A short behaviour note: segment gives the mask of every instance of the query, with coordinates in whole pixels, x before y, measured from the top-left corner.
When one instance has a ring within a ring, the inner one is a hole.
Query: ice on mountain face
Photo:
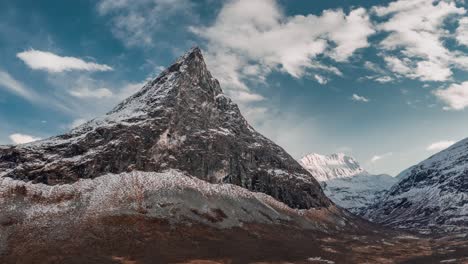
[[[422,232],[432,232],[464,230],[468,229],[468,139],[465,139],[436,154],[416,165],[404,171],[398,176],[399,182],[393,186],[380,202],[374,204],[366,215],[370,220],[393,227],[415,230]]]
[[[373,204],[383,196],[392,185],[396,183],[397,179],[388,175],[374,175],[370,174],[361,167],[358,162],[352,158],[340,153],[326,156],[318,154],[310,154],[303,157],[300,162],[316,179],[320,181],[326,195],[335,203],[341,207],[345,208],[354,213],[360,215],[364,214],[369,206]]]
[[[140,91],[126,99],[107,114],[90,121],[63,135],[28,144],[0,148],[0,171],[1,175],[20,180],[44,183],[49,185],[71,183],[83,178],[93,178],[110,173],[119,173],[137,170],[159,172],[169,169],[176,169],[203,180],[214,183],[231,183],[253,191],[260,192],[270,195],[294,208],[317,208],[330,206],[331,202],[323,193],[317,181],[296,161],[280,147],[254,130],[243,117],[236,104],[223,94],[219,83],[207,69],[200,49],[194,48],[183,56],[154,79],[147,83]]]
[[[383,197],[387,192],[397,181],[397,179],[389,175],[382,174],[382,175],[360,174],[354,176],[342,178],[338,178],[323,182],[323,188],[326,195],[334,202],[338,205],[358,215],[362,215],[366,213],[369,207]]]

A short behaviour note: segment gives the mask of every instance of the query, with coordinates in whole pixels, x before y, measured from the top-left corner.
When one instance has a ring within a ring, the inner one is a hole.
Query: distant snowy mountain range
[[[341,153],[326,155],[311,153],[300,159],[300,164],[310,172],[321,184],[326,195],[334,202],[338,205],[356,214],[361,215],[366,213],[366,209],[373,204],[379,199],[396,183],[398,179],[387,174],[375,175],[371,174],[361,167],[359,163],[351,157]]]
[[[321,182],[339,178],[343,178],[355,176],[355,175],[368,174],[363,168],[361,168],[360,164],[351,157],[347,156],[342,153],[333,154],[329,155],[323,155],[312,153],[307,155],[300,159],[300,163],[319,181]]]

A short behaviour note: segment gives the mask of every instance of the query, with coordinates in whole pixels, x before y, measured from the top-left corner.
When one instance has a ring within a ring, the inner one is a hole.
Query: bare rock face
[[[149,82],[138,92],[124,101],[107,114],[86,123],[65,134],[29,144],[0,147],[0,175],[22,180],[52,185],[74,182],[81,178],[92,178],[108,173],[118,173],[135,170],[160,172],[169,169],[177,169],[204,180],[213,183],[231,183],[253,191],[266,193],[294,208],[311,208],[328,207],[331,203],[315,179],[288,154],[281,148],[254,130],[242,116],[236,104],[223,94],[218,81],[214,79],[206,67],[201,52],[198,48],[194,48],[163,72],[155,79]]]

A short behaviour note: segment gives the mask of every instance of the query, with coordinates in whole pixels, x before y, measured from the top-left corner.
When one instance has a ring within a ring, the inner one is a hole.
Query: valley
[[[352,158],[339,153],[327,156],[312,153],[297,162],[282,148],[256,131],[244,118],[236,104],[224,94],[219,83],[208,70],[200,48],[193,48],[135,94],[125,100],[107,114],[87,122],[62,135],[25,144],[2,146],[0,152],[0,263],[319,263],[468,263],[467,212],[467,174],[465,167],[468,155],[467,143],[462,141],[404,172],[404,176],[371,175]]]

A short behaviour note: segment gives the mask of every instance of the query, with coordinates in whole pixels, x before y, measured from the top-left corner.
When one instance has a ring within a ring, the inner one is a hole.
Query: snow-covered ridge
[[[89,218],[125,214],[130,215],[139,214],[160,219],[166,219],[175,224],[198,222],[222,228],[237,226],[241,227],[243,223],[283,223],[299,219],[302,223],[310,216],[327,214],[328,209],[318,210],[303,210],[293,209],[264,193],[252,192],[244,188],[230,184],[213,184],[188,175],[176,170],[169,170],[163,173],[134,171],[129,173],[109,174],[92,179],[81,179],[75,183],[51,186],[44,184],[35,184],[12,179],[8,177],[0,177],[0,215],[21,215],[22,221],[30,224],[41,225],[43,220],[50,224],[51,219],[65,218],[73,216],[73,221],[82,221]],[[306,228],[314,228],[324,224],[316,219],[306,224]]]
[[[334,179],[339,178],[351,177],[357,175],[369,175],[360,165],[357,161],[350,157],[342,153],[333,154],[329,155],[324,155],[313,153],[303,156],[299,161],[303,167],[307,169],[318,181],[326,181]]]
[[[195,209],[210,212],[215,209],[220,209],[227,215],[225,226],[239,225],[238,219],[256,221],[260,219],[267,220],[258,213],[263,212],[273,219],[289,220],[286,216],[282,214],[277,210],[294,211],[288,207],[263,193],[255,193],[234,185],[226,184],[212,184],[173,170],[161,173],[135,171],[130,173],[110,174],[93,179],[82,179],[72,184],[68,184],[52,186],[48,185],[27,183],[6,177],[0,179],[0,212],[15,210],[24,212],[27,220],[33,220],[45,216],[70,212],[77,210],[82,211],[89,216],[115,212],[125,210],[129,211],[140,212],[162,218],[169,217],[165,207],[168,203],[174,205],[169,207],[180,207],[179,203],[184,202],[183,206],[185,210]],[[203,222],[196,214],[188,213],[178,213],[171,217],[187,216]],[[24,203],[13,203],[11,197],[25,195]],[[249,215],[241,209],[241,205],[252,214]],[[183,199],[188,196],[191,199]],[[233,206],[237,203],[237,207]]]
[[[367,213],[367,217],[374,221],[394,227],[405,228],[422,232],[459,230],[468,228],[468,139],[464,139],[448,148],[405,170],[397,176],[399,180],[379,202],[372,206],[372,210]]]

